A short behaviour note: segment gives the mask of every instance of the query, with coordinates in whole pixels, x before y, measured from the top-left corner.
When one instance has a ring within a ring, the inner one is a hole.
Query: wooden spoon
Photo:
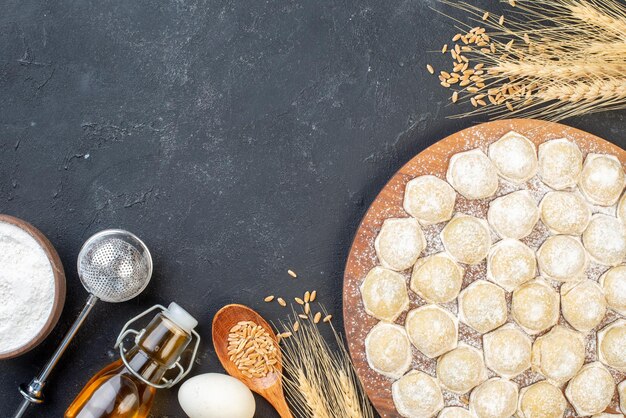
[[[227,373],[243,382],[246,386],[266,399],[278,412],[281,418],[293,418],[286,401],[282,383],[282,363],[279,350],[276,367],[278,372],[271,373],[262,378],[249,378],[243,375],[237,367],[230,359],[228,353],[228,338],[231,328],[241,321],[251,321],[265,328],[275,342],[278,349],[278,342],[274,332],[268,323],[255,311],[243,305],[233,304],[225,306],[218,311],[213,319],[212,336],[215,349],[220,361]]]

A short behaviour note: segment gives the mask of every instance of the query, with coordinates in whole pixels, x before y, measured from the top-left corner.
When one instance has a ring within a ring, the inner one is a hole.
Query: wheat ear
[[[441,72],[439,77],[443,86],[456,89],[452,97],[452,103],[470,101],[475,110],[454,117],[460,117],[486,113],[495,119],[515,116],[542,118],[557,121],[570,117],[603,111],[626,108],[626,6],[615,0],[518,0],[513,13],[504,18],[492,17],[474,5],[448,0],[439,0],[445,4],[465,11],[480,25],[468,31],[467,38],[482,25],[490,30],[486,43],[491,43],[489,48],[468,47],[461,52],[466,63],[459,76],[457,61],[453,63],[455,69],[449,73]],[[474,71],[473,83],[463,82],[466,68],[476,70],[479,64],[482,71]]]
[[[318,389],[312,385],[307,377],[305,376],[303,371],[300,371],[297,378],[299,390],[306,401],[306,404],[310,410],[312,418],[330,418],[332,417]]]
[[[356,418],[373,418],[373,410],[366,397],[360,382],[356,376],[343,342],[332,326],[330,328],[337,342],[337,349],[332,349],[320,333],[318,326],[310,321],[300,323],[299,330],[295,332],[292,326],[284,327],[292,331],[292,336],[282,341],[281,349],[283,354],[284,376],[284,381],[292,409],[297,412],[303,417],[318,418],[335,417]]]

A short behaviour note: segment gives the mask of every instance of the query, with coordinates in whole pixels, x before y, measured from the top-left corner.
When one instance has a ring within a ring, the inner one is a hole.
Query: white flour
[[[0,354],[10,352],[23,346],[36,336],[43,327],[51,313],[55,293],[52,267],[44,251],[33,237],[21,229],[9,223],[0,222]]]

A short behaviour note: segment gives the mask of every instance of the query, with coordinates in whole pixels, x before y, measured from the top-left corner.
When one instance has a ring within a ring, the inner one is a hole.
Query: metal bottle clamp
[[[191,330],[191,334],[196,340],[193,352],[186,369],[179,363],[180,357],[169,369],[176,367],[180,370],[175,379],[162,378],[163,383],[159,384],[153,383],[143,377],[130,366],[126,357],[126,351],[124,348],[123,340],[130,334],[134,334],[136,344],[145,331],[145,329],[138,331],[129,328],[130,325],[155,310],[168,311],[164,306],[157,304],[140,314],[129,320],[123,327],[116,341],[114,348],[119,346],[120,356],[123,363],[132,374],[144,383],[157,389],[169,388],[175,385],[183,379],[190,371],[197,355],[200,342],[200,336],[195,330]]]

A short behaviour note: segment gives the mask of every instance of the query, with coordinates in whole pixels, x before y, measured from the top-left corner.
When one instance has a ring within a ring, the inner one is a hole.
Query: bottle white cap
[[[184,330],[190,333],[198,325],[198,321],[179,305],[175,302],[171,302],[167,309],[164,313],[168,318],[174,322]]]

